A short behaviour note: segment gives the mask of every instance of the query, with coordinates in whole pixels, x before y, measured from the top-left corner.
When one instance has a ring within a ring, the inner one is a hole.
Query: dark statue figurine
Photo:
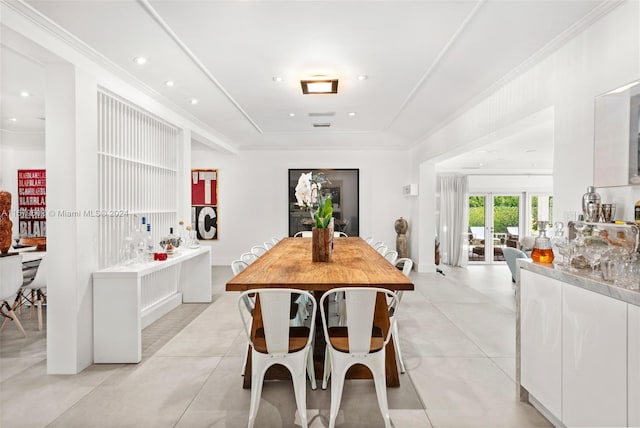
[[[12,242],[12,223],[9,217],[11,208],[11,193],[4,191],[0,191],[0,253],[7,254]]]
[[[399,258],[407,258],[408,256],[407,234],[408,226],[408,222],[403,218],[401,217],[395,221],[395,229],[397,233],[396,242],[396,249]]]

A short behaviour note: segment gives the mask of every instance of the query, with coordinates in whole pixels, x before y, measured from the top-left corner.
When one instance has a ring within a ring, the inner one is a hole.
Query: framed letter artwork
[[[191,226],[197,233],[197,239],[202,240],[218,240],[218,194],[217,190],[218,178],[218,173],[216,169],[192,169],[192,184],[191,182],[192,194]]]

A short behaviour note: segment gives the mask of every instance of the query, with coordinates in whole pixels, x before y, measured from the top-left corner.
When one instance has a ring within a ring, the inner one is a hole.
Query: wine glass
[[[592,275],[596,276],[595,275],[595,270],[596,266],[600,263],[601,258],[605,248],[595,245],[590,245],[585,247],[582,255],[584,256],[592,270]]]

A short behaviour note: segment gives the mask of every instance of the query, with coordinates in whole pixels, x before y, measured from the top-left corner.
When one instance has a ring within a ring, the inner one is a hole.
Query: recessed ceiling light
[[[338,91],[338,79],[321,79],[302,80],[300,81],[302,89],[303,94],[336,94]]]
[[[145,57],[137,57],[133,58],[133,60],[136,64],[141,65],[146,64],[147,60]]]
[[[368,76],[363,74],[357,76],[357,80],[362,81],[367,80],[368,78]]]
[[[195,99],[191,99],[190,102],[193,105],[198,104],[199,101],[198,100],[194,98]]]
[[[169,87],[173,87],[174,85],[174,81],[170,80],[167,80],[165,83],[165,85]]]
[[[32,94],[26,91],[21,91],[20,94],[20,96],[25,97],[30,97],[31,95]]]
[[[297,115],[294,113],[288,113],[288,116],[290,117],[294,117]]]
[[[9,119],[11,122],[17,122],[17,118],[13,117]]]
[[[278,82],[279,83],[283,81],[283,78],[280,76],[274,76],[273,78],[272,76],[272,80],[275,82]]]
[[[356,112],[350,112],[349,111],[348,116],[350,116],[352,117],[356,115]]]

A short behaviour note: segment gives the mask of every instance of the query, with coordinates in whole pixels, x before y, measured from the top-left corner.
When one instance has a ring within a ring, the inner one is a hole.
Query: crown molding
[[[32,23],[55,39],[73,50],[98,67],[113,75],[151,99],[168,108],[178,115],[204,130],[211,136],[216,138],[211,139],[222,148],[232,153],[237,153],[238,149],[227,137],[212,129],[198,118],[161,94],[101,54],[90,46],[22,0],[0,0],[0,6],[6,7]],[[0,14],[0,24],[2,21],[1,17],[5,14]]]
[[[531,69],[553,53],[557,51],[568,42],[589,27],[595,22],[625,2],[627,0],[605,0],[595,7],[587,14],[550,41],[539,50],[510,71],[487,88],[472,98],[440,124],[420,137],[414,140],[409,146],[411,149],[416,148],[430,137],[450,124],[480,102],[496,92],[502,87],[527,71]]]

